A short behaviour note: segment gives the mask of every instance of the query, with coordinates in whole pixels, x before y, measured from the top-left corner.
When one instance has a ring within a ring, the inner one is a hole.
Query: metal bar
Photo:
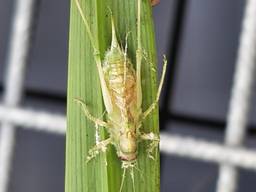
[[[177,135],[171,135],[162,132],[161,135],[160,149],[162,153],[177,155],[182,157],[186,157],[204,161],[217,163],[222,164],[228,164],[248,169],[252,169],[256,171],[256,152],[252,150],[249,150],[241,148],[237,148],[226,146],[213,142],[209,142],[202,140],[190,137],[186,137]],[[63,115],[59,114],[52,114],[48,112],[36,111],[29,109],[14,108],[6,107],[0,104],[0,121],[10,122],[14,125],[16,125],[25,129],[29,129],[37,131],[43,131],[58,134],[65,134],[66,126],[66,119]]]
[[[182,123],[186,124],[195,125],[194,129],[195,128],[198,129],[202,129],[212,131],[223,132],[225,128],[227,122],[223,119],[219,119],[206,116],[202,116],[186,113],[180,113],[176,111],[168,112],[164,114],[163,110],[160,109],[160,117],[165,115],[167,123],[171,121],[177,123]],[[66,95],[61,93],[50,93],[44,90],[30,89],[25,89],[26,100],[29,101],[30,99],[34,99],[46,102],[53,102],[59,104],[63,104],[63,106],[66,102]],[[255,137],[256,135],[256,126],[253,124],[249,124],[248,127],[247,131],[247,135],[251,137]],[[2,86],[0,82],[0,95],[2,91]]]
[[[31,41],[32,28],[33,24],[35,9],[37,0],[16,0],[15,5],[15,10],[13,19],[12,24],[10,40],[6,66],[7,66],[7,69],[5,81],[4,104],[7,106],[17,106],[20,102],[22,97],[23,91],[23,87],[25,75],[25,68],[27,63]],[[8,188],[8,182],[12,159],[13,150],[15,143],[15,132],[14,128],[11,123],[7,122],[2,122],[0,137],[0,192],[6,192]]]
[[[37,131],[42,131],[49,132],[57,134],[65,134],[66,126],[66,119],[64,115],[58,114],[54,114],[49,112],[43,111],[36,111],[32,109],[28,109],[8,107],[1,105],[0,106],[0,122],[2,121],[10,123],[13,125],[21,127],[25,129],[31,129]]]
[[[223,145],[194,138],[190,137],[186,137],[177,135],[172,135],[164,133],[161,133],[160,148],[161,152],[168,154],[178,155],[178,156],[191,158],[208,162],[212,162],[220,164],[229,164],[233,166],[238,166],[243,168],[256,170],[256,152],[252,150],[249,150],[241,148],[236,148]]]
[[[256,63],[256,8],[256,0],[247,0],[241,36],[236,67],[236,70],[234,80],[234,85],[231,98],[229,111],[227,119],[226,140],[226,144],[231,147],[237,147],[241,146],[245,137],[246,131],[247,119],[249,114],[250,104],[252,94]],[[231,165],[227,164],[221,165],[219,177],[217,185],[217,192],[235,192],[237,187],[238,173],[236,169]]]

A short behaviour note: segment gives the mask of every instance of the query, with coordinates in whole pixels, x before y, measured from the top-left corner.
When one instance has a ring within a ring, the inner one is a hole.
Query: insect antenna
[[[136,82],[137,96],[137,108],[140,109],[141,107],[142,102],[142,98],[141,91],[142,93],[141,82],[141,70],[142,56],[142,52],[141,35],[141,0],[138,0],[137,15],[137,43],[136,60],[136,78],[137,84]]]
[[[90,29],[89,23],[84,14],[81,7],[79,0],[75,0],[75,2],[79,12],[84,24],[85,24],[86,31],[88,35],[94,51],[94,59],[96,63],[98,71],[101,84],[101,87],[103,96],[104,104],[108,113],[110,113],[113,109],[112,103],[111,101],[111,97],[106,84],[104,77],[104,73],[101,65],[101,61],[99,49],[99,46],[94,39],[92,33]]]
[[[87,32],[93,48],[95,50],[93,51],[98,51],[98,49],[94,41],[94,39],[92,33],[90,29],[89,23],[84,14],[80,4],[79,0],[75,0],[76,5],[83,21],[85,25],[86,29]]]

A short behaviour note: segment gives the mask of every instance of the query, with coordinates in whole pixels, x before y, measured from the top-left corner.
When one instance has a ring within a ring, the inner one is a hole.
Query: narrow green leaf
[[[95,144],[95,125],[86,118],[83,113],[80,106],[74,102],[74,98],[81,98],[87,105],[91,113],[95,116],[103,118],[104,108],[97,69],[93,56],[93,50],[80,15],[74,1],[75,0],[71,0],[70,19],[69,52],[68,83],[67,125],[66,146],[66,167],[65,192],[118,192],[121,184],[122,172],[120,160],[117,157],[116,152],[113,146],[108,147],[107,153],[101,153],[96,157],[86,164],[86,157],[89,151]],[[95,43],[99,44],[102,61],[106,51],[110,46],[111,39],[110,10],[113,14],[116,25],[116,29],[118,38],[123,47],[125,46],[125,36],[129,31],[128,46],[128,54],[135,66],[135,56],[137,43],[136,38],[137,0],[80,0],[81,5],[86,17],[89,21],[95,39]],[[149,0],[142,0],[142,19],[141,23],[142,39],[142,46],[145,53],[145,58],[142,65],[143,111],[155,100],[157,82],[155,69],[156,67],[156,56],[154,35],[151,8]],[[149,159],[146,150],[148,143],[143,142],[139,143],[138,166],[139,170],[135,170],[135,187],[137,192],[160,192],[159,166],[159,153],[154,161]],[[154,132],[158,134],[159,130],[158,123],[158,113],[156,109],[145,121],[142,129],[146,132]],[[131,176],[128,171],[125,178],[125,182],[122,192],[133,192]],[[100,128],[100,137],[103,139],[108,137],[107,133],[104,128]]]

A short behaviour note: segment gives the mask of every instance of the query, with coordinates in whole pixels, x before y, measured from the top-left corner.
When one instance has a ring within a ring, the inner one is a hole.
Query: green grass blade
[[[93,51],[83,23],[73,0],[71,0],[70,19],[69,54],[68,81],[68,95],[67,116],[68,120],[66,140],[66,167],[65,192],[118,192],[122,177],[122,171],[120,162],[113,147],[109,147],[107,153],[99,155],[88,163],[85,160],[89,150],[95,145],[95,125],[86,118],[83,114],[80,107],[74,102],[74,98],[80,98],[84,100],[88,106],[91,113],[97,117],[101,117],[105,109],[103,104],[97,68],[93,58]],[[128,43],[128,54],[135,65],[136,35],[137,0],[131,0],[127,1],[119,0],[80,0],[85,14],[90,23],[91,28],[96,41],[100,48],[102,59],[105,52],[110,46],[111,38],[110,9],[112,11],[116,25],[117,35],[120,42],[124,48],[126,34],[130,32]],[[143,61],[142,66],[143,110],[145,110],[154,100],[156,93],[156,86],[158,85],[154,68],[156,67],[156,56],[154,35],[151,11],[151,7],[148,0],[143,0],[142,5],[142,21],[141,25],[142,33],[142,46],[146,54],[146,61]],[[146,147],[148,143],[143,142],[139,144],[139,152],[138,159],[139,171],[135,169],[135,187],[137,192],[160,192],[159,166],[159,154],[155,160],[150,160],[145,151]],[[143,129],[146,133],[152,131],[158,134],[158,114],[156,109],[153,114],[149,116],[143,125]],[[132,183],[129,171],[126,177],[123,192],[133,192]],[[106,132],[101,128],[100,135],[102,139],[107,137]]]

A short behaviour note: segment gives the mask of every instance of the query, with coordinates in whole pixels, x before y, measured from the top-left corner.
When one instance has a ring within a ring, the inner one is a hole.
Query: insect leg
[[[140,135],[140,139],[142,140],[146,140],[151,141],[151,142],[148,147],[147,150],[147,151],[149,158],[154,159],[154,156],[153,158],[152,154],[154,150],[158,145],[160,140],[158,136],[152,132],[148,133],[143,133]]]
[[[93,116],[89,111],[86,105],[81,99],[75,98],[75,101],[82,106],[82,109],[86,117],[97,125],[99,125],[103,127],[108,127],[108,123],[100,119],[97,119],[99,118]]]
[[[167,62],[166,56],[164,56],[163,63],[164,61],[163,69],[161,77],[160,82],[158,89],[156,98],[155,100],[149,107],[146,111],[142,113],[142,121],[152,112],[157,105],[158,102],[160,97],[161,92],[163,85],[164,80],[166,72]]]
[[[99,153],[100,151],[105,152],[106,152],[107,146],[111,143],[112,139],[110,138],[107,139],[100,142],[92,148],[90,149],[88,153],[89,153],[86,159],[87,164],[91,159],[92,159],[96,157]]]
[[[101,62],[99,49],[97,44],[94,39],[92,33],[90,29],[89,23],[84,14],[80,5],[79,0],[75,0],[76,5],[83,21],[85,25],[87,33],[91,42],[94,52],[94,57],[97,67],[99,75],[101,86],[104,103],[107,111],[109,113],[111,112],[113,108],[111,100],[111,97],[107,87],[107,85],[104,78],[104,75]]]

